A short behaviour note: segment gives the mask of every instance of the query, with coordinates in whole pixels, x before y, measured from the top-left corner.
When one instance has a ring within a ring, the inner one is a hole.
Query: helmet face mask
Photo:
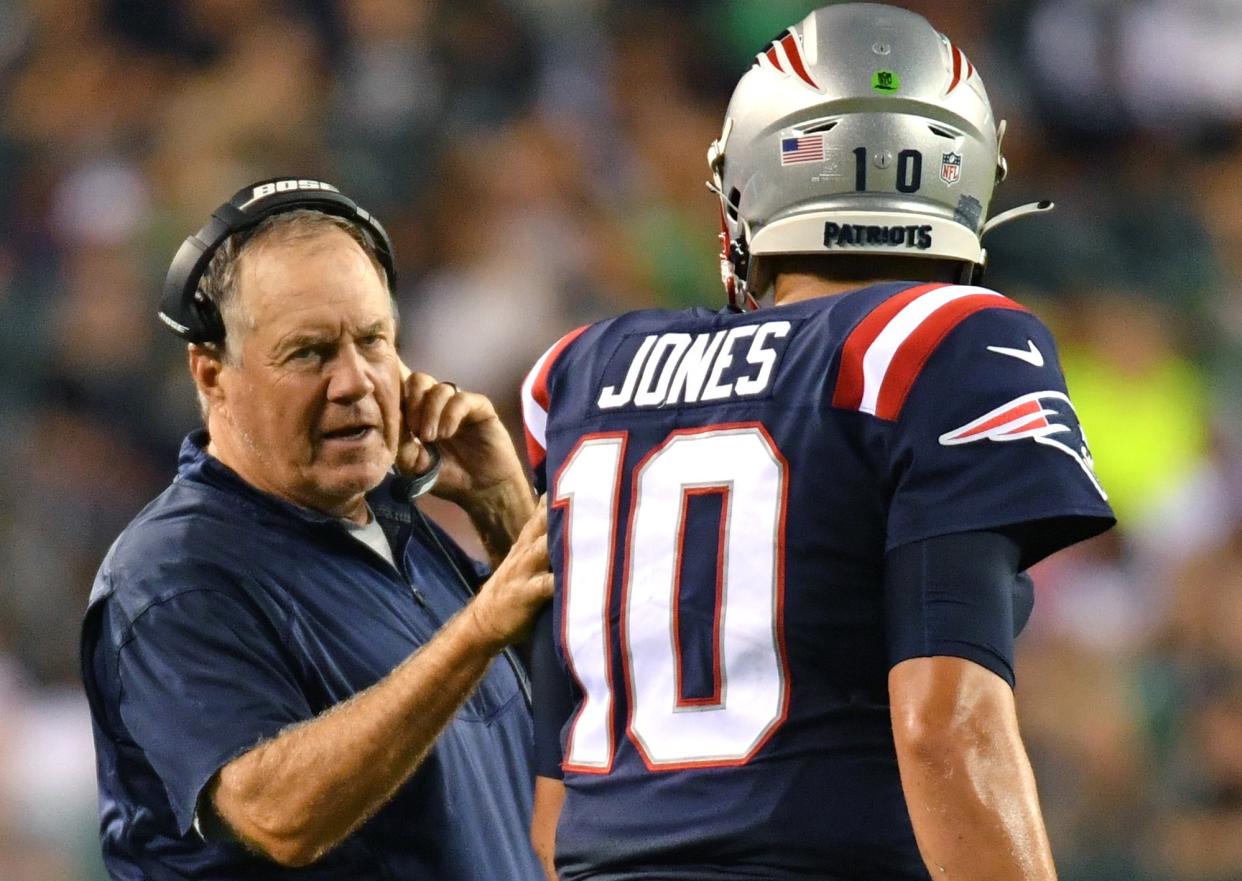
[[[770,282],[763,258],[779,254],[874,254],[960,261],[968,274],[987,260],[981,241],[995,184],[1006,174],[998,130],[982,80],[966,55],[919,15],[896,7],[854,2],[819,9],[768,45],[736,86],[720,137],[708,151],[712,188],[721,200],[722,275],[733,306],[750,307]]]

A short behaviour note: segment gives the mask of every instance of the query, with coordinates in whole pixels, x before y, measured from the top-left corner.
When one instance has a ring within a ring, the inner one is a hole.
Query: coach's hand
[[[469,514],[484,543],[494,566],[499,564],[534,508],[534,498],[511,438],[489,399],[482,395],[461,390],[453,383],[441,382],[426,373],[410,372],[403,364],[403,424],[397,458],[397,468],[408,476],[428,469],[431,460],[424,443],[435,443],[443,460],[439,476],[430,492],[459,505]]]
[[[397,459],[398,469],[405,474],[414,474],[429,466],[430,459],[424,444],[429,441],[436,444],[442,456],[442,468],[432,493],[466,507],[471,497],[487,493],[506,483],[525,483],[525,477],[512,441],[489,399],[480,394],[459,390],[454,383],[439,381],[425,373],[410,372],[405,379],[403,409],[404,429]]]
[[[547,506],[540,500],[509,552],[469,606],[466,613],[472,616],[484,644],[495,650],[523,638],[530,630],[539,611],[553,594],[553,576],[549,569],[547,534]]]

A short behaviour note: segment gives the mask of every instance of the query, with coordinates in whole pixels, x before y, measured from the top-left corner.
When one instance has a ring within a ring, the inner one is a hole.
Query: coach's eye
[[[301,346],[291,351],[287,357],[287,362],[298,364],[311,364],[319,362],[324,358],[325,352],[325,347],[317,345]]]

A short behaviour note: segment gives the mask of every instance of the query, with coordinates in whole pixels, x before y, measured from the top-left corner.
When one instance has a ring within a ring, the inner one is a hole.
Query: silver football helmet
[[[881,254],[960,260],[967,278],[986,264],[982,235],[1005,221],[1053,207],[1048,201],[1027,205],[986,220],[994,186],[1007,174],[1000,146],[1005,124],[996,125],[980,74],[962,52],[917,13],[873,3],[847,3],[820,8],[767,46],[738,84],[729,104],[721,136],[707,151],[712,180],[707,184],[721,199],[722,276],[733,306],[750,308],[771,282],[762,258],[778,254]]]

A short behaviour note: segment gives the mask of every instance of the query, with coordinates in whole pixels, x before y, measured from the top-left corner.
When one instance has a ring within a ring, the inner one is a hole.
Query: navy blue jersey
[[[550,619],[555,658],[536,685],[537,715],[543,715],[540,774],[564,777],[566,796],[557,836],[557,865],[563,879],[926,879],[901,791],[889,718],[886,677],[895,659],[885,620],[884,555],[908,543],[956,533],[1001,529],[1018,539],[1022,566],[1110,526],[1113,519],[1065,387],[1050,334],[1040,321],[1016,303],[991,290],[953,285],[892,283],[746,314],[702,310],[635,312],[576,331],[555,344],[533,368],[522,390],[528,442],[537,481],[548,494],[550,551],[558,585]]]

